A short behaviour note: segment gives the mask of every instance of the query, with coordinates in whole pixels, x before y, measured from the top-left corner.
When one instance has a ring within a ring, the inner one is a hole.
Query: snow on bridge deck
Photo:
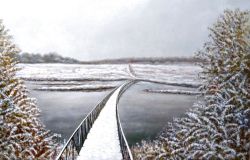
[[[87,137],[81,150],[79,155],[78,160],[121,160],[122,158],[122,154],[120,148],[120,144],[118,134],[118,129],[116,115],[116,110],[117,98],[120,92],[124,85],[122,85],[114,92],[106,103],[104,107],[100,113],[98,117],[94,123]]]

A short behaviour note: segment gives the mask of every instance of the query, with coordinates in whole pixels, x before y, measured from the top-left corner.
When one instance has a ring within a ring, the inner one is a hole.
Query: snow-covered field
[[[42,90],[82,90],[87,89],[92,90],[100,88],[107,89],[112,88],[118,85],[120,81],[133,78],[129,72],[128,65],[124,64],[118,65],[111,64],[93,65],[66,64],[65,64],[19,64],[18,66],[22,69],[16,74],[20,77],[28,81],[37,85],[35,89]],[[161,82],[179,85],[183,84],[192,85],[199,85],[200,81],[198,80],[197,76],[201,69],[200,67],[190,64],[178,64],[160,65],[138,64],[132,64],[130,68],[132,68],[137,78],[143,79],[147,79],[153,81]]]

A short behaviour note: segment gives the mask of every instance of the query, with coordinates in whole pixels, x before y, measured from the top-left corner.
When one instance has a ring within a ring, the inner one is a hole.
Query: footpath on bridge
[[[107,102],[94,123],[86,139],[78,157],[77,160],[121,160],[122,158],[122,154],[120,148],[120,144],[118,134],[118,128],[117,124],[116,113],[117,97],[118,97],[121,90],[124,86],[125,85],[121,85],[120,87],[116,89]]]

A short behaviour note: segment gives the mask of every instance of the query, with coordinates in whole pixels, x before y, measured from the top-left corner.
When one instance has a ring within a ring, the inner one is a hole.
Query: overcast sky
[[[233,8],[250,9],[250,0],[66,0],[0,0],[0,17],[9,30],[14,39],[15,43],[25,52],[39,53],[56,52],[63,55],[83,60],[87,60],[128,57],[150,57],[173,56],[190,56],[201,47],[203,43],[207,38],[208,32],[207,28],[213,24],[218,16],[227,8],[235,9]]]

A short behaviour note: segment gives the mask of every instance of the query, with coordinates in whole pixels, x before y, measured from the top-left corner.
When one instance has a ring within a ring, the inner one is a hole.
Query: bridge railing
[[[87,135],[92,127],[92,126],[99,115],[101,111],[110,97],[118,87],[115,89],[104,98],[84,119],[76,129],[71,136],[58,155],[56,159],[57,160],[76,160],[79,155],[80,151],[83,146],[85,139],[86,141]],[[128,144],[122,128],[120,120],[118,111],[118,107],[116,105],[116,114],[118,129],[118,133],[123,160],[133,160],[133,158]],[[135,81],[131,81],[133,82],[128,82],[122,89],[119,94],[117,98],[118,103],[119,99],[125,90],[131,85],[135,83]]]
[[[94,122],[97,118],[99,114],[105,105],[107,101],[116,89],[115,89],[104,98],[83,120],[73,133],[60,152],[57,157],[56,160],[76,160],[79,155],[81,149],[93,124],[94,124]]]
[[[129,146],[127,141],[123,130],[122,127],[120,120],[118,109],[118,102],[121,96],[125,91],[128,88],[133,84],[137,82],[136,81],[132,81],[128,83],[122,88],[122,89],[119,94],[117,98],[116,114],[118,129],[118,134],[120,143],[121,151],[123,159],[124,160],[133,160],[133,157]]]

